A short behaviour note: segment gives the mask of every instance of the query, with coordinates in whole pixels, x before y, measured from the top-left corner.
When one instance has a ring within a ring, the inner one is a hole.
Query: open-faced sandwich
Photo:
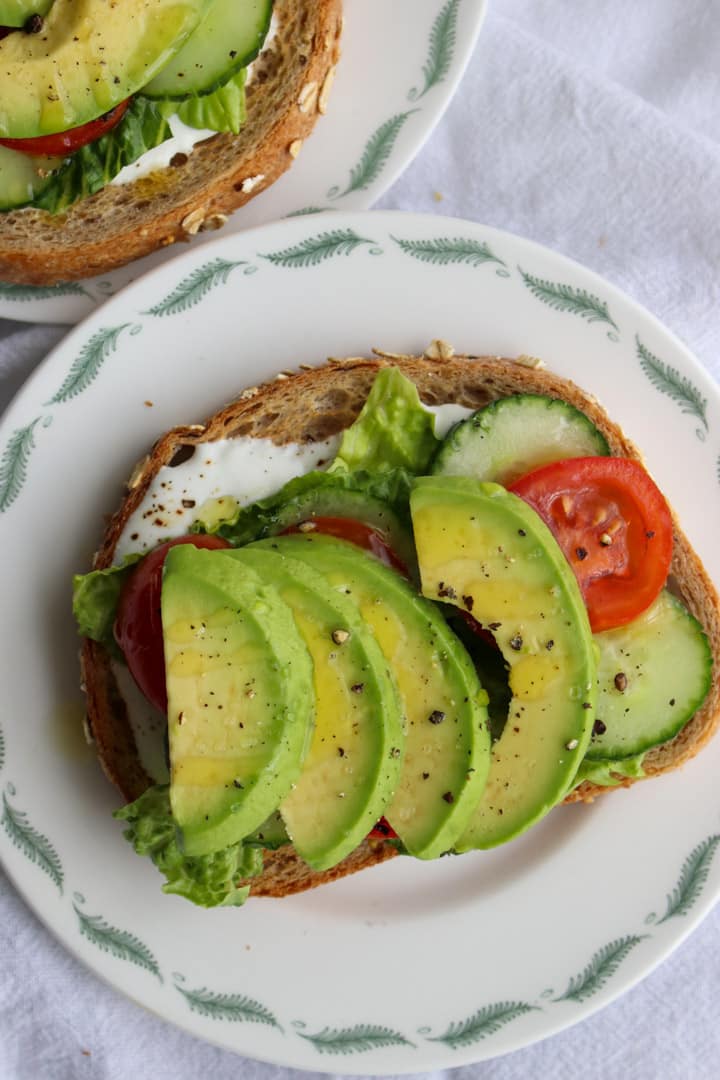
[[[0,0],[0,280],[41,285],[97,275],[203,230],[220,228],[230,213],[274,182],[293,163],[318,116],[326,111],[339,51],[342,0],[101,0]]]
[[[204,423],[178,428],[161,437],[130,477],[123,503],[109,522],[92,571],[74,582],[90,734],[106,773],[129,803],[116,813],[137,853],[150,856],[167,878],[166,889],[208,906],[296,892],[402,854],[424,859],[498,846],[522,834],[562,801],[579,801],[675,769],[698,751],[717,728],[720,619],[716,591],[635,448],[590,395],[539,366],[496,358],[456,357],[440,342],[423,357],[386,356],[338,361],[251,388]]]

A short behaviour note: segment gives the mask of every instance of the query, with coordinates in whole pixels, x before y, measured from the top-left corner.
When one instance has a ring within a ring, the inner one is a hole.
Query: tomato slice
[[[326,516],[318,516],[288,528],[283,532],[290,533],[304,532],[310,525],[314,531],[349,541],[370,552],[383,563],[407,577],[408,570],[392,549],[380,531],[356,519]]]
[[[91,142],[95,141],[112,129],[120,122],[131,100],[127,99],[108,112],[97,118],[84,124],[66,131],[44,136],[24,139],[0,139],[0,145],[17,151],[35,156],[66,156]]]
[[[153,550],[140,561],[126,582],[121,595],[114,630],[116,640],[125,657],[130,671],[139,688],[152,704],[163,712],[167,712],[167,700],[161,612],[161,596],[162,570],[168,550],[173,546],[190,543],[197,547],[213,549],[231,547],[229,543],[219,536],[198,534],[179,538],[168,542]]]
[[[368,835],[369,838],[384,839],[396,839],[398,835],[389,823],[385,817],[381,817]]]
[[[552,531],[575,573],[587,606],[591,628],[595,632],[627,624],[648,608],[665,584],[671,564],[673,541],[672,517],[664,497],[643,467],[633,460],[614,457],[589,457],[561,461],[536,469],[517,480],[509,489],[532,506]]]

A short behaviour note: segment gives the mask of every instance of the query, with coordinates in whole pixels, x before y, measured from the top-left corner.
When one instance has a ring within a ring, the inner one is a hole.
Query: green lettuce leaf
[[[169,108],[167,103],[157,103],[137,96],[131,103],[119,124],[111,131],[94,142],[76,151],[59,170],[51,182],[31,204],[54,214],[62,212],[79,199],[93,194],[101,189],[127,165],[137,160],[141,155],[165,141],[171,134],[167,118],[174,110]]]
[[[620,760],[593,761],[586,759],[582,761],[572,785],[573,789],[584,781],[588,781],[599,786],[617,786],[620,782],[620,778],[626,777],[634,779],[641,778],[645,775],[642,765],[644,754]]]
[[[169,103],[182,122],[191,127],[198,129],[209,129],[216,132],[230,132],[237,135],[246,120],[246,96],[245,91],[246,69],[241,69],[222,86],[213,92],[203,95],[194,95],[182,100]]]
[[[262,849],[239,842],[207,856],[189,857],[183,854],[178,846],[176,829],[171,813],[168,785],[156,785],[147,790],[139,799],[114,813],[115,818],[128,824],[124,835],[139,855],[148,856],[167,879],[162,891],[179,895],[202,907],[237,906],[243,904],[249,894],[249,886],[237,884],[259,874],[263,866]]]
[[[338,455],[330,467],[329,472],[366,470],[378,472],[400,468],[418,476],[425,472],[440,443],[434,433],[435,417],[423,407],[414,384],[396,368],[389,367],[381,370],[377,376],[363,408],[356,420],[344,433]]]
[[[116,647],[113,635],[113,626],[122,589],[134,566],[143,555],[133,554],[126,557],[122,565],[94,571],[83,575],[75,575],[73,579],[73,611],[79,634],[104,645],[115,653]]]
[[[234,500],[226,499],[228,510],[226,517],[217,513],[215,504],[208,504],[206,518],[200,517],[193,523],[192,531],[218,534],[237,547],[273,534],[283,511],[292,501],[312,491],[349,491],[362,493],[388,504],[404,521],[408,518],[409,496],[413,478],[407,471],[397,468],[377,473],[361,470],[354,472],[332,472],[314,471],[291,480],[275,494],[242,508]]]

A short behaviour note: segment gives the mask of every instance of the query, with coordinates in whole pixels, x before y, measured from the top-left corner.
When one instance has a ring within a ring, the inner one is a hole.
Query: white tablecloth
[[[475,56],[453,105],[425,149],[380,204],[384,207],[454,215],[505,228],[543,243],[595,269],[643,303],[681,337],[715,376],[720,378],[720,326],[717,275],[720,252],[720,122],[718,70],[720,51],[720,2],[706,0],[494,0]],[[250,1062],[195,1040],[125,1000],[73,960],[28,910],[0,872],[0,1080],[137,1080],[211,1080],[290,1078],[291,1072]],[[720,911],[716,911],[666,963],[633,991],[595,1017],[534,1047],[459,1072],[482,1080],[597,1079],[613,1075],[634,1080],[709,1080],[720,1075],[720,1033],[716,1004],[720,997]],[[65,330],[0,322],[0,410]]]

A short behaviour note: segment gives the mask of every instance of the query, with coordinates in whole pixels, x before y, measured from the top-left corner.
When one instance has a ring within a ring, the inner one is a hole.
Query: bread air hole
[[[176,467],[186,462],[192,458],[195,452],[196,446],[188,444],[182,444],[168,463],[168,467]]]

